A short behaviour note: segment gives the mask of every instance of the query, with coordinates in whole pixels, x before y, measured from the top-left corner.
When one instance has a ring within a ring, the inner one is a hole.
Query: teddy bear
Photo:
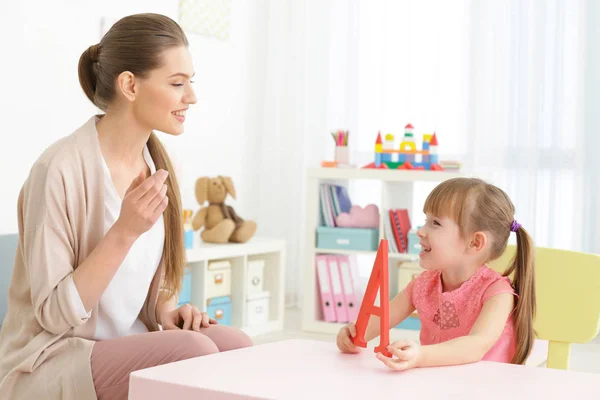
[[[214,178],[206,177],[202,177],[196,180],[195,192],[196,198],[201,208],[194,216],[192,222],[192,227],[195,232],[204,227],[201,236],[204,242],[221,244],[229,242],[240,243],[246,242],[253,236],[256,231],[256,222],[245,220],[238,216],[233,207],[226,205],[225,201],[228,194],[235,200],[236,194],[234,186],[230,177],[219,176]],[[209,204],[207,207],[202,207],[207,200]]]

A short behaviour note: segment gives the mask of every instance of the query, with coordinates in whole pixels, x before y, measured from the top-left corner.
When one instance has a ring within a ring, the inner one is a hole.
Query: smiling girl
[[[376,357],[393,370],[404,370],[417,367],[456,365],[483,360],[523,364],[531,351],[534,339],[533,320],[535,313],[535,293],[533,255],[533,243],[526,231],[514,218],[515,209],[509,197],[500,189],[479,179],[458,178],[444,181],[434,189],[425,202],[426,223],[418,232],[421,246],[420,265],[425,270],[390,302],[390,326],[395,326],[416,310],[421,321],[420,344],[402,340],[392,343],[389,348],[393,356],[389,358],[379,353]],[[501,255],[505,251],[510,233],[516,233],[517,245],[516,257],[503,276],[485,265]],[[342,352],[357,353],[360,349],[351,342],[357,331],[353,323],[341,328],[336,343]],[[380,335],[378,317],[371,317],[364,339],[368,341]],[[508,278],[514,271],[514,282]]]

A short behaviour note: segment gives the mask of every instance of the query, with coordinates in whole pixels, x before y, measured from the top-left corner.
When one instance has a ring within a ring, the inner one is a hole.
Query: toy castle
[[[379,131],[375,145],[375,161],[362,168],[394,169],[443,171],[445,169],[439,165],[438,152],[438,141],[435,133],[431,134],[424,134],[422,138],[422,150],[417,150],[414,134],[414,128],[411,124],[405,125],[405,132],[399,147],[399,149],[394,149],[395,145],[395,139],[393,134],[386,134],[383,142]]]

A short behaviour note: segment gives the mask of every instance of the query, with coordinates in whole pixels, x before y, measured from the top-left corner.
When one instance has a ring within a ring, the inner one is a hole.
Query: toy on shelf
[[[194,236],[194,232],[191,221],[191,218],[193,214],[193,210],[185,209],[183,211],[183,219],[184,241],[184,245],[185,249],[192,249],[194,241],[193,240]]]
[[[389,281],[388,258],[388,243],[385,239],[380,241],[379,247],[374,264],[360,309],[356,324],[356,336],[352,339],[355,345],[361,347],[366,348],[367,344],[364,337],[370,316],[373,315],[379,316],[380,324],[380,343],[373,351],[379,352],[388,357],[392,356],[388,349],[389,343]],[[375,306],[375,301],[379,292],[380,306]]]
[[[375,161],[363,167],[373,169],[392,169],[444,171],[444,168],[439,164],[438,153],[438,143],[436,133],[430,134],[424,134],[422,138],[422,149],[418,151],[414,136],[414,128],[411,124],[405,125],[405,132],[398,149],[395,149],[395,138],[393,134],[387,134],[382,142],[381,132],[378,133],[375,145]],[[419,161],[416,157],[419,156]]]
[[[334,161],[322,161],[321,164],[322,167],[327,167],[331,168],[340,167],[351,167],[349,160],[349,151],[348,147],[349,139],[349,131],[339,130],[335,132],[330,132],[335,144]]]
[[[373,204],[370,204],[363,208],[357,205],[352,206],[349,212],[341,212],[336,219],[336,227],[349,228],[376,229],[379,227],[380,216],[379,215],[379,210],[377,206]]]
[[[253,236],[256,231],[256,223],[253,221],[245,220],[238,216],[233,207],[226,205],[225,202],[228,194],[235,199],[236,193],[231,178],[220,176],[215,178],[203,177],[199,178],[196,182],[196,187],[195,194],[198,202],[202,207],[207,200],[209,205],[200,209],[193,218],[192,223],[193,230],[197,231],[203,227],[205,227],[201,234],[203,241],[209,243],[225,243],[229,242],[240,243],[245,243]]]

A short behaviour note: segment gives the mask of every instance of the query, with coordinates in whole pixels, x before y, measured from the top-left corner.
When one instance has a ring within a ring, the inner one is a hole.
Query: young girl
[[[514,219],[514,207],[508,196],[500,189],[479,179],[456,178],[443,182],[434,189],[425,202],[426,224],[418,232],[421,246],[420,265],[425,270],[390,302],[390,326],[395,326],[417,309],[421,323],[420,345],[404,340],[394,342],[388,348],[395,357],[389,358],[378,352],[377,357],[392,370],[403,370],[419,367],[457,365],[483,360],[523,364],[529,355],[534,341],[533,320],[535,312],[535,296],[533,254],[533,243],[526,231]],[[517,234],[517,248],[516,257],[503,276],[487,267],[486,263],[499,257],[505,251],[511,231]],[[356,333],[355,324],[349,324],[340,330],[336,343],[342,352],[356,353],[361,350],[351,342]],[[364,340],[369,341],[379,335],[379,317],[370,317]],[[512,286],[508,276],[514,272]]]
[[[196,101],[191,79],[194,71],[186,36],[177,23],[164,15],[140,14],[118,20],[101,40],[84,51],[79,62],[79,78],[83,91],[92,103],[105,112],[92,117],[72,134],[51,145],[34,164],[20,194],[18,206],[19,242],[8,299],[8,311],[0,333],[0,399],[127,399],[130,373],[139,369],[252,345],[250,338],[238,329],[219,325],[198,309],[188,304],[176,308],[185,264],[180,193],[172,165],[154,129],[174,136],[183,133],[186,110]]]

